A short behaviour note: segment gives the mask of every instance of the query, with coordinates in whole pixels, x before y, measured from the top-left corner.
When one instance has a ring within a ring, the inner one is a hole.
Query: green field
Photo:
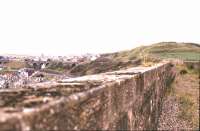
[[[172,58],[184,60],[199,61],[200,61],[200,53],[196,52],[178,52],[174,53],[176,52],[171,53],[167,52],[168,53],[160,53],[154,54],[157,56],[163,59]]]

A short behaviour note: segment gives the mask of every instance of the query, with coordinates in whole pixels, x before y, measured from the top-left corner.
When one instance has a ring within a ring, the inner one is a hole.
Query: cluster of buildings
[[[42,54],[41,56],[36,56],[32,57],[33,60],[38,61],[40,60],[43,61],[51,60],[56,61],[71,62],[78,62],[91,61],[96,59],[101,55],[97,54],[92,54],[86,53],[88,54],[79,55],[75,55],[59,56],[46,56]]]
[[[28,84],[32,84],[45,81],[45,79],[44,75],[40,75],[42,74],[38,71],[36,71],[32,69],[27,68],[23,68],[15,72],[11,72],[3,74],[0,75],[0,88],[16,88],[24,86]]]
[[[72,63],[71,65],[75,64],[75,65],[80,63],[88,61],[92,61],[98,58],[99,56],[100,55],[84,54],[86,55],[76,56],[43,56],[45,55],[37,56],[0,56],[0,89],[3,88],[16,88],[27,84],[48,81],[51,79],[53,79],[54,80],[66,76],[64,77],[68,77],[63,74],[55,74],[51,72],[43,72],[42,70],[46,68],[48,64],[49,65],[54,65],[56,61],[57,63],[59,62],[63,63],[63,65]],[[27,66],[28,67],[23,67],[15,71],[7,72],[3,70],[7,68],[5,65],[11,61],[18,61],[25,62]]]

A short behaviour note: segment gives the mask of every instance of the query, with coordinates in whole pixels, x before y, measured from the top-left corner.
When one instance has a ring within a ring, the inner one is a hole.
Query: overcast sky
[[[0,54],[4,53],[11,54],[15,53],[20,54],[39,54],[43,53],[49,55],[64,55],[71,54],[92,53],[109,52],[133,48],[140,45],[149,44],[162,41],[195,42],[200,43],[200,0],[119,0],[55,0],[0,0]]]

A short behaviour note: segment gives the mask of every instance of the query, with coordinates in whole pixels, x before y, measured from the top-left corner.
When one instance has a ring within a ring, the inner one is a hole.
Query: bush
[[[180,69],[180,74],[183,75],[188,73],[187,70],[183,69],[181,71]]]

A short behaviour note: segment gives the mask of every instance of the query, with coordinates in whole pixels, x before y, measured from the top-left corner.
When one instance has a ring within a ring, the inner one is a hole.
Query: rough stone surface
[[[0,130],[15,130],[19,131],[34,130],[75,130],[79,129],[90,130],[95,130],[99,129],[104,130],[115,130],[117,129],[122,130],[157,129],[159,116],[161,111],[163,97],[168,86],[175,76],[172,65],[169,63],[161,63],[152,67],[138,67],[119,71],[111,72],[95,75],[93,75],[70,79],[60,80],[56,82],[47,82],[34,85],[30,85],[24,88],[18,89],[10,89],[0,90]]]

